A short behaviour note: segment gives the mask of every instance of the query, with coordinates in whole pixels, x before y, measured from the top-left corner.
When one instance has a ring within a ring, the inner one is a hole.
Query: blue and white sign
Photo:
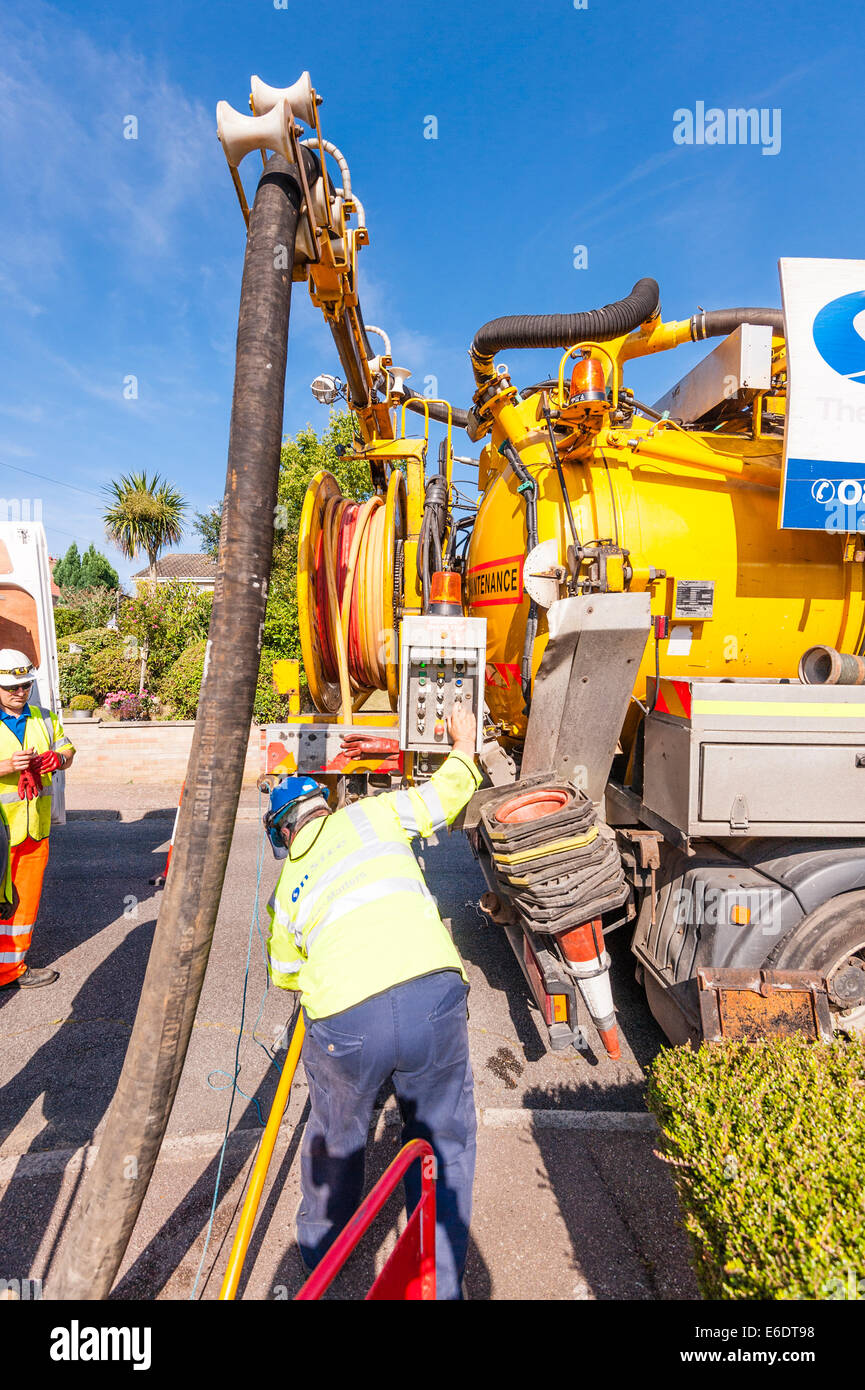
[[[779,263],[786,328],[788,377],[783,479],[778,524],[783,528],[852,532],[865,530],[865,261],[783,258]]]

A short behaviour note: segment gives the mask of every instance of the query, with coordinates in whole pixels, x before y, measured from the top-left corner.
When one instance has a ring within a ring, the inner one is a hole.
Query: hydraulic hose
[[[594,310],[569,314],[505,316],[488,322],[476,333],[470,352],[473,359],[481,363],[491,362],[498,351],[508,349],[564,347],[584,340],[603,342],[626,334],[659,312],[659,287],[655,280],[649,277],[638,280],[628,297]]]
[[[526,556],[538,545],[537,514],[537,484],[523,464],[516,448],[509,440],[504,440],[500,450],[507,459],[518,481],[518,491],[525,497],[527,537]],[[526,713],[530,710],[531,702],[532,654],[538,626],[538,604],[531,598],[527,619],[521,667],[521,684]]]
[[[442,547],[447,526],[448,490],[446,477],[440,472],[431,476],[426,482],[423,515],[417,549],[417,573],[422,585],[424,612],[427,608],[432,574],[442,569]]]
[[[567,487],[557,446],[549,407],[544,403],[543,412],[547,425],[551,449],[553,456],[573,543],[575,558],[579,558],[581,547]]]
[[[108,1295],[127,1246],[159,1152],[181,1074],[207,964],[234,827],[255,691],[270,569],[282,432],[285,372],[294,246],[302,195],[297,169],[279,155],[271,156],[259,184],[249,222],[240,304],[227,474],[217,576],[200,699],[171,863],[131,1039],[98,1153],[68,1225],[63,1250],[48,1295],[57,1300],[103,1299]],[[278,245],[287,247],[287,262],[273,253]]]
[[[364,409],[369,403],[369,391],[362,367],[358,357],[357,345],[349,324],[347,315],[343,315],[338,321],[329,320],[328,323],[346,379],[351,409]]]
[[[404,389],[408,408],[420,414],[426,413],[423,403],[426,398],[414,391],[406,385]],[[447,424],[449,416],[446,405],[436,402],[427,401],[426,406],[430,419]],[[466,429],[468,423],[468,412],[455,407],[451,407],[450,419],[454,427]]]
[[[386,510],[384,499],[376,495],[361,505],[341,497],[326,499],[322,521],[321,550],[317,558],[314,594],[314,623],[319,636],[324,673],[328,680],[339,684],[343,720],[350,720],[353,696],[362,690],[386,689],[387,675],[381,637],[384,624],[383,559]]]
[[[361,344],[368,360],[372,359],[375,355],[369,342],[360,304],[358,303],[355,310],[360,334]],[[429,418],[445,424],[448,422],[448,411],[446,406],[438,402],[426,402]],[[425,414],[424,404],[412,405],[413,401],[423,402],[425,398],[404,384],[404,390],[409,408],[417,413]],[[454,427],[466,428],[468,421],[468,412],[452,407],[450,418]]]

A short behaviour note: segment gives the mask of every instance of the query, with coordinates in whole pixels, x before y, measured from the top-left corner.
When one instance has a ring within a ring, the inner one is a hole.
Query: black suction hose
[[[286,357],[295,237],[303,192],[296,168],[274,154],[259,184],[249,223],[238,324],[235,383],[217,577],[200,700],[171,863],[131,1039],[97,1155],[66,1230],[62,1255],[47,1288],[51,1299],[106,1299],[124,1254],[157,1159],[182,1070],[209,955],[235,821],[255,691],[271,561],[282,430]],[[287,247],[286,259],[273,255],[278,245]]]
[[[656,315],[659,309],[659,286],[653,278],[643,278],[635,284],[629,296],[599,309],[571,314],[505,316],[488,322],[476,333],[471,349],[473,359],[491,360],[498,351],[507,349],[563,347],[584,340],[599,342],[609,340],[631,331]]]
[[[690,320],[691,341],[700,341],[707,338],[719,336],[727,336],[742,324],[762,325],[771,327],[776,335],[785,336],[784,314],[781,310],[769,308],[754,308],[739,307],[721,310],[702,312],[692,316]]]

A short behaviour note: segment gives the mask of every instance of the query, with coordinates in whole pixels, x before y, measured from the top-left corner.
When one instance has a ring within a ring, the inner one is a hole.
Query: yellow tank
[[[781,438],[687,432],[634,415],[627,428],[602,427],[588,447],[585,435],[577,455],[565,453],[563,468],[580,543],[611,539],[629,552],[630,590],[651,590],[651,613],[671,618],[670,635],[659,642],[659,665],[662,676],[793,677],[802,654],[810,645],[827,644],[843,651],[858,651],[865,629],[862,565],[846,555],[844,535],[777,529]],[[478,514],[467,553],[466,598],[469,613],[488,619],[487,700],[493,717],[510,736],[522,737],[526,727],[520,673],[529,604],[522,573],[526,542],[526,509],[517,478],[499,448],[509,439],[536,485],[538,541],[557,539],[559,564],[564,562],[571,536],[538,394],[520,403],[515,393],[496,409],[491,440],[480,459]],[[674,620],[675,583],[682,580],[714,582],[714,602],[711,619]],[[633,692],[641,699],[655,666],[655,644],[651,635]],[[548,634],[542,609],[533,654],[533,679],[542,658]],[[610,587],[622,589],[621,562],[611,567]]]

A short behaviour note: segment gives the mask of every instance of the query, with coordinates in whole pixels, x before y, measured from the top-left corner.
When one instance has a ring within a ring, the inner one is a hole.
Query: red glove
[[[34,800],[42,792],[42,782],[39,773],[38,766],[35,761],[21,773],[18,786],[18,795],[20,799]]]
[[[351,734],[346,736],[341,743],[341,752],[351,759],[360,759],[370,756],[395,756],[399,751],[399,744],[398,739],[372,735]]]
[[[40,773],[52,773],[58,769],[62,763],[62,757],[55,751],[49,751],[40,756],[33,764],[34,768]]]

